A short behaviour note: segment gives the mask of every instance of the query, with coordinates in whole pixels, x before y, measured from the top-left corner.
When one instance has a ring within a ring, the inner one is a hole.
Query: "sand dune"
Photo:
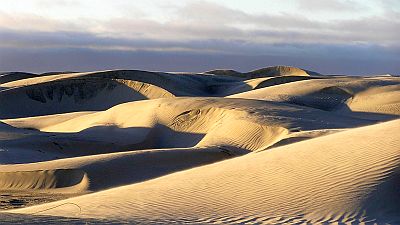
[[[37,75],[37,74],[22,72],[2,72],[4,73],[0,73],[0,84],[1,84],[13,81],[29,78],[36,77]]]
[[[104,154],[89,156],[69,158],[37,163],[0,166],[0,190],[6,191],[25,190],[35,190],[45,192],[69,192],[77,193],[91,191],[96,191],[112,187],[139,182],[164,175],[170,173],[218,161],[233,157],[225,149],[216,147],[210,148],[194,148],[160,149],[133,151],[120,153]]]
[[[399,102],[400,96],[398,91],[400,90],[400,79],[392,77],[386,78],[373,78],[347,77],[345,78],[315,79],[294,82],[271,86],[229,96],[232,98],[243,98],[265,100],[279,102],[283,102],[315,108],[327,111],[334,111],[345,112],[352,111],[367,112],[389,114],[397,114],[396,109],[378,110],[386,105],[392,105],[394,108]],[[370,98],[376,99],[374,102],[369,102]],[[382,94],[386,94],[385,98]],[[364,103],[364,107],[360,106]]]
[[[33,74],[24,78],[0,84],[0,100],[4,106],[0,110],[0,118],[26,117],[80,111],[93,111],[104,110],[121,103],[148,99],[163,98],[178,96],[217,96],[221,97],[233,94],[273,85],[307,79],[312,79],[304,76],[305,71],[290,67],[270,67],[250,72],[246,76],[238,78],[232,76],[195,74],[176,74],[130,70],[108,71],[47,75],[45,74],[35,78]],[[288,77],[270,78],[277,74]],[[257,79],[250,78],[261,77]]]
[[[276,76],[289,76],[287,75],[294,76],[292,75],[301,76],[320,75],[318,73],[311,71],[298,68],[289,66],[275,66],[271,67],[268,67],[255,70],[246,73],[247,76],[252,77],[260,77],[271,76],[269,77]]]
[[[244,73],[239,72],[234,70],[224,69],[211,70],[204,73],[218,75],[225,75],[245,78],[249,79],[256,78],[267,77],[288,76],[301,76],[320,75],[320,74],[315,72],[298,68],[289,66],[270,66],[272,67],[267,67],[259,69]]]
[[[251,87],[241,80],[236,78],[210,76],[194,74],[172,74],[155,72],[135,71],[103,71],[105,72],[79,73],[52,75],[23,79],[1,84],[0,95],[0,100],[4,106],[0,110],[0,118],[5,118],[22,117],[44,115],[69,112],[82,111],[104,110],[121,103],[146,99],[163,98],[178,96],[224,96],[246,90],[251,90]]]
[[[226,146],[234,154],[263,149],[285,138],[288,133],[294,132],[299,133],[311,130],[347,128],[371,123],[371,121],[356,119],[333,115],[310,108],[299,106],[279,103],[241,99],[211,98],[162,98],[121,104],[102,112],[90,113],[71,113],[58,115],[2,120],[6,123],[15,127],[35,129],[45,132],[51,132],[61,149],[57,149],[58,153],[70,155],[81,155],[94,154],[92,148],[97,148],[96,152],[101,153],[137,149],[191,147]],[[75,145],[66,142],[77,139],[81,141]],[[78,153],[72,146],[81,149]]]
[[[66,112],[97,110],[102,110],[107,109],[119,103],[148,99],[170,97],[174,97],[174,95],[163,89],[153,85],[142,82],[118,79],[109,80],[98,78],[88,78],[84,79],[71,79],[38,84],[7,89],[0,92],[0,100],[4,107],[0,111],[0,115],[5,118],[8,118],[16,116],[21,117],[39,115],[43,115]]]
[[[48,72],[40,74],[29,73],[25,72],[0,72],[0,84],[8,83],[9,82],[16,81],[29,78],[36,78],[42,76],[54,75],[59,74],[65,74],[74,73],[72,72],[65,71],[61,72]]]
[[[0,173],[0,184],[1,190],[44,190],[55,189],[58,191],[72,191],[73,188],[75,192],[76,191],[83,189],[88,185],[88,180],[85,173],[83,171],[75,169],[63,169],[47,170],[42,169],[38,170],[21,171],[3,172]]]
[[[42,213],[47,215],[130,219],[151,223],[155,221],[164,222],[179,222],[190,221],[202,223],[233,223],[251,221],[275,223],[294,223],[302,221],[317,222],[366,222],[372,218],[389,222],[396,223],[400,221],[399,191],[396,187],[400,178],[398,173],[400,158],[400,138],[398,134],[393,135],[393,131],[400,128],[400,120],[351,130],[258,153],[251,154],[211,165],[197,168],[138,184],[121,187],[89,195],[15,211],[19,213],[30,213],[49,208],[65,202],[72,202],[82,207],[82,214],[75,215],[76,209],[65,207],[56,208]],[[358,144],[348,144],[349,139]]]
[[[392,76],[372,76],[366,77],[322,75],[308,70],[286,66],[273,66],[242,73],[234,70],[214,70],[203,73],[174,73],[131,70],[100,71],[79,73],[53,72],[38,75],[18,72],[2,73],[0,79],[0,208],[13,210],[0,211],[0,223],[8,224],[23,220],[35,223],[77,223],[212,224],[396,224],[400,223],[399,165],[400,161],[400,78]]]
[[[399,115],[400,111],[400,88],[397,84],[395,85],[391,85],[380,87],[376,87],[370,88],[365,91],[359,93],[352,98],[347,104],[350,110],[358,112],[370,112],[386,114],[390,114]]]

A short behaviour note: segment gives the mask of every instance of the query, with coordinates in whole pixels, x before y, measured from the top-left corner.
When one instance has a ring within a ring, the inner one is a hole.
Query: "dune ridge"
[[[2,181],[0,183],[0,190],[6,191],[23,190],[27,191],[32,190],[36,190],[51,193],[65,192],[76,193],[84,193],[94,191],[103,190],[107,188],[144,181],[170,173],[230,158],[234,156],[223,148],[215,147],[201,148],[187,148],[165,149],[138,150],[134,151],[111,153],[68,158],[35,163],[10,165],[5,166],[0,165],[0,176]]]
[[[12,72],[0,74],[0,209],[0,224],[14,223],[25,218],[33,223],[63,223],[231,224],[400,224],[400,193],[398,188],[400,157],[400,78],[393,76],[368,76],[364,77],[324,75],[307,70],[288,66],[272,66],[241,73],[233,70],[212,70],[202,73],[181,73],[132,70],[116,70],[85,72],[53,72],[38,74]]]
[[[66,192],[71,191],[75,192],[79,190],[84,190],[88,184],[87,175],[83,171],[75,169],[65,169],[45,170],[40,170],[19,171],[7,172],[0,172],[0,190],[45,190],[56,190],[62,192]]]
[[[196,168],[142,183],[122,187],[58,202],[14,211],[20,213],[27,213],[46,208],[68,201],[80,205],[83,210],[79,217],[91,217],[95,218],[112,217],[124,219],[129,218],[150,222],[161,220],[161,222],[181,221],[233,223],[255,219],[260,222],[274,221],[283,224],[281,219],[291,217],[288,222],[300,221],[317,223],[328,222],[367,222],[370,216],[378,216],[377,222],[386,217],[386,221],[395,223],[399,221],[398,191],[395,187],[399,180],[398,167],[400,160],[399,148],[400,142],[399,136],[388,135],[395,129],[400,128],[400,119],[392,122],[359,128],[281,147],[267,151],[256,153],[210,165]],[[46,215],[73,216],[67,208],[63,207],[42,213]],[[348,145],[347,137],[354,141],[363,140],[361,144]],[[102,210],[103,199],[114,200],[106,202],[107,210]],[[120,193],[135,193],[128,198]],[[89,206],[93,204],[99,205],[95,208]],[[301,163],[308,159],[307,163]]]
[[[205,72],[206,74],[223,75],[240,77],[249,79],[256,78],[266,77],[289,76],[308,76],[312,75],[317,76],[322,74],[319,74],[319,73],[295,67],[290,66],[286,66],[280,65],[282,66],[272,66],[258,69],[243,73],[234,70],[226,69],[219,69],[207,71]]]
[[[268,147],[283,139],[294,130],[298,133],[309,130],[347,128],[353,126],[371,123],[369,121],[337,116],[317,110],[300,106],[254,100],[215,98],[185,98],[166,98],[133,102],[121,104],[101,112],[87,113],[61,114],[56,117],[52,116],[33,117],[21,119],[1,120],[10,125],[22,128],[37,129],[43,132],[50,132],[54,135],[78,138],[80,141],[87,140],[90,145],[97,148],[97,152],[102,153],[112,151],[119,146],[120,150],[163,148],[188,147],[226,146],[234,154],[240,154]],[[56,150],[65,154],[93,154],[92,150],[83,149],[78,153],[70,148]],[[105,143],[114,143],[109,150],[102,150]],[[116,135],[110,136],[110,131]]]

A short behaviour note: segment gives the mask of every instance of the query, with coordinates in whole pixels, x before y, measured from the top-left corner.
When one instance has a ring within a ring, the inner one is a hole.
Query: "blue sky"
[[[0,71],[21,71],[40,72],[66,70],[81,71],[111,69],[135,69],[173,71],[191,71],[198,72],[216,68],[230,68],[242,71],[273,65],[292,65],[331,74],[400,74],[400,1],[396,0],[218,0],[211,1],[195,0],[166,1],[162,0],[131,1],[117,0],[110,1],[94,0],[26,0],[22,1],[8,0],[0,0]]]

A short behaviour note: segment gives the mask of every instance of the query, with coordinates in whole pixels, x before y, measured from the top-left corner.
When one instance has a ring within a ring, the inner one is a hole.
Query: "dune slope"
[[[207,148],[190,148],[168,149],[160,149],[133,151],[120,153],[104,154],[55,160],[35,163],[0,166],[0,190],[5,191],[39,191],[49,193],[82,193],[101,190],[122,185],[130,184],[147,180],[174,172],[214,162],[233,157],[233,155],[228,152],[223,148],[213,147]]]
[[[1,120],[4,122],[15,127],[41,130],[40,135],[47,135],[52,144],[56,142],[57,148],[49,151],[71,156],[75,156],[120,151],[128,151],[136,149],[224,146],[234,154],[241,154],[266,148],[281,140],[286,138],[289,133],[300,133],[313,130],[330,129],[340,129],[369,124],[371,121],[338,116],[319,110],[300,106],[278,103],[245,99],[205,98],[180,98],[167,98],[133,102],[121,104],[107,110],[99,112],[75,113],[17,119]],[[36,140],[36,143],[46,145],[46,140]],[[47,151],[48,147],[41,146],[41,151]],[[20,144],[12,142],[13,146]]]
[[[340,113],[358,112],[373,113],[391,115],[398,115],[400,80],[399,78],[391,77],[380,78],[376,77],[365,78],[357,77],[341,77],[337,78],[331,78],[304,80],[276,85],[270,86],[228,96],[230,98],[240,98],[264,100],[279,102],[283,102],[315,108],[327,111],[332,111]]]
[[[111,224],[131,223],[156,224],[400,224],[400,102],[400,78],[393,76],[370,76],[366,77],[323,75],[308,70],[287,66],[272,66],[245,72],[230,70],[212,70],[203,73],[155,72],[135,70],[117,70],[86,72],[53,72],[38,74],[13,72],[0,74],[0,224],[20,223]]]
[[[81,214],[75,215],[75,210],[64,206],[41,213],[47,215],[129,219],[150,222],[158,221],[163,222],[233,223],[244,222],[294,223],[299,221],[316,223],[329,222],[363,222],[373,220],[379,222],[389,222],[396,223],[400,221],[400,208],[398,204],[400,195],[397,185],[400,180],[399,172],[400,152],[400,139],[398,134],[393,135],[392,131],[400,128],[400,119],[392,122],[359,128],[253,154],[185,171],[142,183],[126,186],[63,201],[12,211],[20,213],[30,213],[45,209],[66,202],[73,202],[82,208]]]

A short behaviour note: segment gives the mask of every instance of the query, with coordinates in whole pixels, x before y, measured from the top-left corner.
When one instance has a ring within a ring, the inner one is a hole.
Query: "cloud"
[[[58,71],[62,70],[77,71],[88,71],[110,69],[136,69],[160,71],[192,71],[199,72],[217,68],[230,68],[242,71],[248,71],[257,68],[273,65],[292,65],[317,71],[330,74],[371,74],[398,73],[400,63],[398,58],[382,58],[376,57],[369,59],[365,55],[365,50],[354,47],[350,47],[343,50],[325,46],[313,46],[295,51],[292,46],[287,46],[294,54],[287,54],[284,52],[276,53],[277,49],[283,49],[271,46],[273,53],[269,54],[254,56],[249,55],[221,54],[215,54],[183,52],[125,51],[84,49],[68,48],[59,49],[55,48],[49,49],[26,49],[23,51],[4,48],[0,48],[1,53],[0,58],[0,71],[19,71],[23,70],[33,72]],[[384,53],[384,50],[378,48],[367,52],[376,55]],[[318,55],[313,55],[320,47],[323,51],[318,51]]]
[[[315,0],[296,0],[297,5],[300,10],[326,12],[331,12],[336,13],[339,11],[343,12],[343,11],[347,12],[349,11],[362,10],[366,9],[366,6],[358,3],[358,2],[350,0],[331,0],[327,1]]]
[[[29,38],[24,48],[17,48],[4,46],[0,46],[0,71],[18,71],[23,70],[33,72],[41,72],[58,70],[83,71],[113,69],[135,69],[169,71],[193,71],[198,72],[216,68],[231,68],[242,71],[246,71],[257,68],[272,65],[292,65],[314,70],[325,73],[333,74],[337,73],[368,74],[398,73],[400,69],[400,50],[373,45],[350,45],[312,44],[261,44],[236,41],[212,40],[199,40],[184,42],[164,42],[146,39],[133,41],[125,40],[126,47],[114,48],[107,48],[111,45],[121,45],[125,41],[106,38],[98,38],[94,36],[86,36],[86,34],[68,34],[77,39],[64,44],[49,38],[54,41],[49,47],[47,41],[43,41],[43,46],[37,47],[29,46]],[[88,42],[98,47],[94,48],[87,48]],[[31,33],[28,37],[33,38],[37,35]]]
[[[75,7],[80,6],[81,2],[82,1],[74,0],[56,0],[58,1],[50,0],[37,0],[33,2],[39,7],[44,7],[49,8],[49,7],[53,8],[66,7]]]
[[[126,61],[117,55],[119,54],[143,63],[138,57],[139,51],[142,56],[158,58],[160,64],[172,69],[186,69],[180,65],[164,65],[163,62],[184,63],[193,59],[207,61],[204,65],[235,65],[225,61],[229,59],[239,63],[240,68],[248,68],[256,65],[246,60],[263,58],[268,59],[263,65],[269,65],[277,63],[284,64],[296,64],[295,58],[306,66],[318,61],[322,65],[329,63],[338,67],[326,67],[327,72],[340,72],[344,65],[353,62],[358,66],[362,62],[368,63],[369,67],[363,66],[356,68],[348,65],[349,71],[354,73],[381,71],[380,69],[367,70],[371,65],[382,66],[384,71],[393,73],[400,69],[393,64],[400,55],[400,33],[396,31],[400,24],[398,12],[392,10],[388,14],[346,19],[333,19],[326,21],[320,21],[300,14],[248,13],[219,4],[202,1],[189,1],[184,5],[171,7],[168,11],[172,14],[166,20],[160,21],[148,18],[141,13],[128,16],[105,18],[80,18],[76,20],[63,20],[26,13],[16,15],[0,11],[0,46],[4,51],[0,52],[1,70],[23,68],[29,68],[36,72],[61,65],[54,52],[59,52],[61,58],[75,62],[71,57],[72,52],[84,58],[72,64],[77,71],[86,68],[100,69],[91,62],[91,57],[102,59],[114,57],[104,62],[106,66],[124,66]],[[330,5],[319,5],[313,1],[296,0],[305,7],[307,4],[317,8],[326,7],[336,11],[342,7],[349,9],[355,9],[360,6],[351,1],[330,1]],[[40,62],[33,65],[23,60],[25,67],[16,58],[10,59],[17,56],[25,59],[24,51],[37,54]],[[160,68],[149,63],[135,65],[149,65],[145,68]],[[217,61],[201,60],[201,55]],[[194,70],[206,67],[192,65]],[[275,61],[274,56],[283,60]],[[324,72],[322,67],[317,69]],[[117,63],[116,58],[122,60]],[[178,57],[176,60],[170,57]]]
[[[396,28],[400,26],[400,20],[394,16],[376,16],[353,19],[335,20],[322,22],[313,20],[300,15],[272,14],[258,14],[254,15],[209,2],[198,1],[191,2],[176,10],[168,21],[162,22],[139,17],[135,18],[112,18],[104,20],[88,19],[82,19],[78,21],[60,21],[53,19],[48,19],[34,15],[26,15],[13,16],[4,13],[0,15],[0,28],[28,31],[65,32],[76,32],[91,33],[98,36],[126,39],[156,39],[168,41],[199,40],[215,39],[226,40],[239,40],[247,42],[266,43],[330,43],[335,44],[352,42],[384,45],[386,46],[397,45],[400,34]]]
[[[63,21],[44,17],[36,14],[26,13],[13,14],[11,13],[0,11],[0,29],[9,29],[25,31],[43,31],[56,32],[60,30],[67,31],[67,30],[72,31],[76,30],[87,29],[87,26],[81,26],[85,23],[78,24],[71,21]]]
[[[327,34],[294,32],[288,31],[254,31],[247,34],[236,32],[237,36],[231,39],[217,38],[183,39],[166,39],[142,37],[132,38],[128,38],[98,35],[90,32],[72,32],[68,31],[52,32],[30,31],[18,31],[6,29],[0,29],[0,35],[2,40],[0,47],[20,49],[31,48],[85,48],[97,50],[114,50],[135,51],[139,50],[158,51],[173,51],[212,52],[222,54],[255,55],[264,54],[272,50],[270,46],[276,46],[280,48],[287,46],[306,47],[314,45],[336,46],[356,46],[363,48],[370,46],[379,46],[374,44],[364,43],[357,43],[353,44],[350,42],[346,43],[346,37],[334,36]],[[277,43],[273,42],[257,41],[257,37],[264,37],[265,36],[270,40],[280,40]],[[326,39],[326,42],[317,42],[316,39]],[[336,37],[336,44],[329,40]],[[246,39],[248,34],[253,39]],[[288,49],[285,49],[287,54],[291,54]],[[396,50],[400,47],[390,47]]]

